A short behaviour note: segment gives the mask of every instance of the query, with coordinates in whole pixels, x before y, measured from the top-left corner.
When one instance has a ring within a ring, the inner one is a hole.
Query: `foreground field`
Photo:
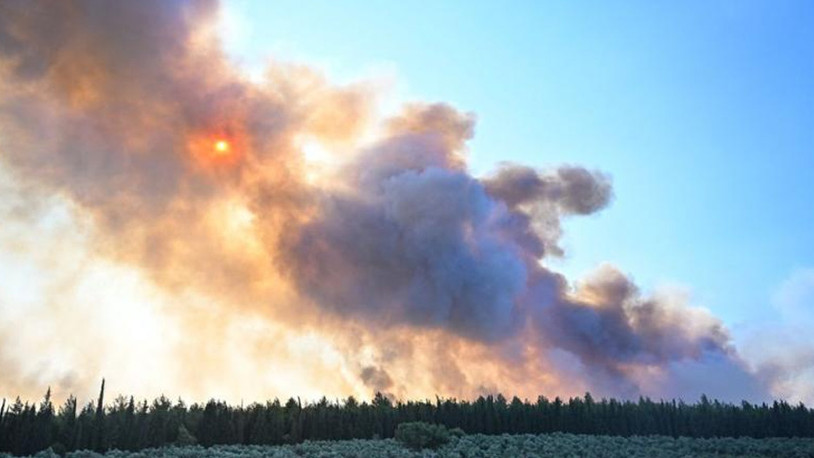
[[[657,436],[612,437],[556,433],[543,435],[503,435],[499,436],[473,435],[463,436],[436,450],[410,450],[394,440],[309,441],[301,444],[277,446],[217,446],[206,448],[197,446],[150,449],[134,452],[112,451],[102,454],[85,451],[70,452],[66,456],[72,458],[94,458],[98,457],[117,458],[194,458],[199,457],[222,458],[238,458],[271,457],[275,458],[384,457],[394,458],[405,457],[588,457],[681,457],[803,457],[814,458],[814,439],[780,438],[761,439],[741,438],[700,439]],[[39,458],[58,456],[49,450],[33,456]]]

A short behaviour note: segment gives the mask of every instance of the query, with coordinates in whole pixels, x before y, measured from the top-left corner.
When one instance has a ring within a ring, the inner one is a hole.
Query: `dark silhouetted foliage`
[[[654,435],[703,438],[722,437],[814,437],[814,411],[801,404],[794,406],[782,401],[766,404],[726,404],[703,397],[696,405],[677,401],[654,401],[642,397],[636,402],[611,399],[594,400],[591,396],[550,400],[542,396],[533,402],[496,396],[482,396],[473,401],[448,400],[396,402],[378,393],[371,402],[360,402],[351,397],[343,401],[322,400],[305,404],[293,398],[283,404],[279,400],[246,406],[231,406],[219,401],[188,405],[179,400],[175,404],[163,396],[150,403],[120,396],[110,404],[104,404],[104,390],[100,391],[99,399],[81,409],[72,395],[55,413],[49,389],[42,403],[0,402],[0,451],[18,455],[32,454],[50,448],[57,452],[77,450],[138,450],[169,445],[269,445],[296,444],[308,440],[329,440],[393,438],[398,430],[410,435],[409,423],[422,422],[441,426],[448,437],[466,434],[540,434],[556,432],[614,436]]]
[[[435,449],[449,442],[450,438],[450,434],[446,427],[442,425],[431,424],[424,422],[406,422],[398,425],[395,431],[395,439],[399,442],[410,448],[417,449],[425,449],[423,448]]]

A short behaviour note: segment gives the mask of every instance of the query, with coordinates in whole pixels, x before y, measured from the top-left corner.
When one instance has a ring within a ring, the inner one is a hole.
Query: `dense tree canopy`
[[[378,393],[371,402],[360,402],[351,397],[341,401],[322,400],[304,404],[296,398],[283,403],[278,400],[244,406],[232,406],[217,400],[187,406],[181,399],[174,403],[163,396],[149,403],[119,396],[111,404],[104,404],[104,386],[98,400],[80,409],[72,396],[55,412],[49,391],[40,404],[24,403],[19,399],[9,405],[0,405],[0,451],[24,456],[51,447],[57,452],[73,450],[136,450],[173,444],[180,445],[254,444],[258,445],[293,444],[308,440],[333,440],[393,437],[399,423],[422,421],[461,429],[468,434],[533,434],[561,432],[618,436],[647,435],[702,437],[814,437],[814,411],[801,404],[794,406],[782,401],[757,405],[744,402],[738,406],[703,398],[693,405],[679,401],[655,401],[642,397],[636,402],[611,399],[594,400],[590,394],[565,400],[540,397],[534,401],[506,398],[501,395],[480,397],[473,401],[448,400],[395,402]]]

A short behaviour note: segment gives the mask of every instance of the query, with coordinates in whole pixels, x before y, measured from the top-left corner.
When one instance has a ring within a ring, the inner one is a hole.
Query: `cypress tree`
[[[93,441],[92,445],[95,450],[100,451],[104,450],[105,446],[104,415],[104,402],[105,380],[103,377],[100,392],[97,404],[94,422]]]

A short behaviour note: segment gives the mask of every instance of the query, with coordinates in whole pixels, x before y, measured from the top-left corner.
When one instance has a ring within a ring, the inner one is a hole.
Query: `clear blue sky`
[[[498,161],[514,161],[541,167],[567,162],[598,168],[613,175],[616,197],[611,207],[597,216],[571,220],[566,227],[567,260],[554,266],[574,278],[603,261],[613,262],[648,289],[667,282],[690,286],[695,302],[707,306],[734,328],[769,317],[772,292],[795,270],[814,266],[814,1],[555,2],[393,1],[292,1],[229,2],[241,32],[229,48],[248,63],[258,63],[263,56],[314,63],[344,82],[379,68],[394,69],[407,99],[443,101],[478,115],[476,137],[471,144],[471,166],[476,175],[488,172]]]

